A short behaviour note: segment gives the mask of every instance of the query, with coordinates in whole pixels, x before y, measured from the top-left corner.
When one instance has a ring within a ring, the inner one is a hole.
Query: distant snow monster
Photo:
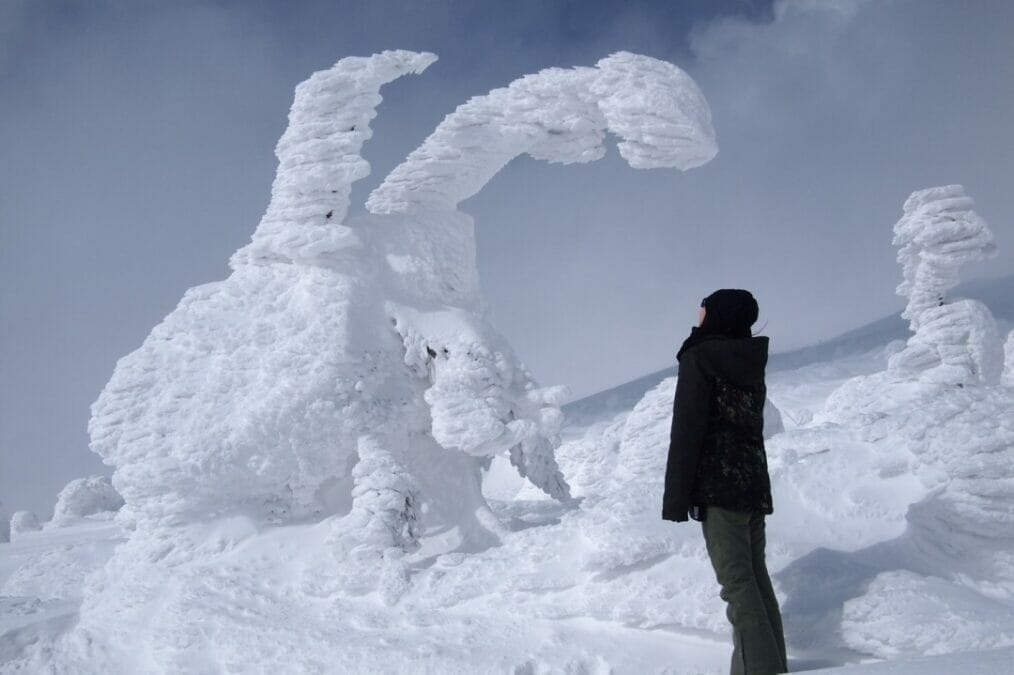
[[[926,496],[908,506],[905,534],[887,545],[894,553],[882,557],[884,567],[859,595],[844,602],[842,613],[842,637],[849,647],[884,658],[1009,646],[1014,590],[1014,502],[1011,498],[1014,484],[1014,391],[1002,385],[1003,349],[993,314],[981,302],[949,299],[946,293],[957,284],[959,266],[989,256],[994,250],[992,233],[960,186],[952,185],[914,192],[905,203],[903,216],[893,228],[905,279],[897,291],[910,299],[903,315],[910,320],[913,332],[904,349],[890,357],[887,371],[851,378],[830,395],[815,421],[844,433],[850,442],[870,445],[886,460],[917,478]]]
[[[123,500],[113,487],[108,476],[98,475],[72,480],[59,492],[51,524],[58,526],[65,525],[83,517],[105,512],[116,512],[123,506]]]
[[[945,294],[959,282],[958,270],[962,264],[991,257],[996,251],[992,233],[986,223],[972,208],[973,203],[959,184],[914,191],[904,204],[904,214],[894,227],[894,243],[899,246],[898,261],[902,263],[904,279],[896,291],[909,299],[902,316],[909,320],[913,334],[905,349],[890,358],[890,369],[898,374],[918,375],[922,380],[953,384],[998,383],[1002,371],[1003,347],[995,321],[985,304],[972,299],[950,300]]]
[[[9,522],[10,536],[12,540],[18,535],[28,532],[37,531],[41,529],[41,525],[36,515],[33,512],[21,510],[14,513]]]
[[[564,387],[539,388],[502,336],[489,323],[479,289],[472,218],[456,208],[519,154],[559,163],[588,162],[604,156],[606,132],[619,136],[619,152],[634,168],[695,168],[717,153],[708,104],[690,77],[674,65],[631,53],[615,53],[591,67],[546,69],[461,104],[368,198],[366,214],[347,218],[351,184],[369,174],[369,163],[360,156],[384,84],[408,73],[420,73],[437,59],[433,54],[390,50],[367,58],[346,58],[297,86],[288,126],[276,148],[279,164],[268,208],[250,242],[232,255],[228,279],[191,288],[137,350],[122,358],[91,411],[91,448],[115,469],[112,482],[127,503],[121,515],[138,536],[218,519],[243,517],[256,524],[331,519],[330,545],[340,561],[384,559],[384,565],[339,565],[359,577],[387,568],[398,582],[400,559],[428,533],[440,531],[445,547],[475,550],[496,544],[504,530],[482,497],[480,469],[495,455],[506,452],[518,472],[555,499],[568,501],[571,492],[555,461]]]

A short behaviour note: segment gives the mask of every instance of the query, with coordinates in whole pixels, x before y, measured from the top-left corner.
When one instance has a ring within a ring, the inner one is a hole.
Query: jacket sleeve
[[[707,426],[713,386],[709,377],[702,371],[699,360],[698,349],[691,349],[684,353],[679,365],[664,489],[662,517],[666,520],[684,521],[688,519],[689,501]]]

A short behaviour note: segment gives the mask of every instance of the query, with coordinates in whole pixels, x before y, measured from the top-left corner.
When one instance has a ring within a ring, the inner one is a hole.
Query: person
[[[765,563],[765,516],[774,512],[763,438],[763,412],[766,394],[764,373],[768,355],[769,338],[750,334],[759,312],[754,295],[743,289],[721,289],[702,300],[698,323],[677,353],[678,375],[663,498],[662,519],[683,523],[690,517],[701,522],[707,550],[733,630],[732,675],[765,675],[788,672],[781,614]]]

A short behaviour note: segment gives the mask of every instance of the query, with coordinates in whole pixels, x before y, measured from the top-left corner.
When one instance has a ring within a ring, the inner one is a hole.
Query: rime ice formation
[[[61,526],[83,517],[105,512],[115,512],[123,506],[123,500],[113,487],[108,476],[98,475],[72,480],[59,493],[51,523],[56,526]]]
[[[315,74],[298,88],[290,117],[291,124],[276,148],[280,161],[269,207],[250,244],[238,251],[230,261],[234,271],[226,280],[192,288],[138,350],[122,358],[91,411],[91,448],[116,468],[112,481],[126,501],[125,514],[141,527],[180,524],[240,513],[262,520],[284,521],[321,512],[317,490],[326,481],[350,476],[362,430],[380,426],[383,408],[393,409],[412,393],[401,390],[394,356],[397,346],[374,299],[375,271],[365,239],[343,223],[350,181],[366,174],[367,166],[359,154],[383,84],[407,73],[419,72],[435,60],[433,55],[398,51],[367,58],[345,58],[329,70]]]
[[[41,525],[37,517],[33,512],[27,511],[17,511],[12,516],[10,520],[10,534],[12,539],[18,535],[26,532],[37,531],[41,529]]]
[[[158,668],[201,669],[188,659],[215,642],[187,617],[202,611],[186,588],[232,588],[243,581],[215,566],[269,527],[313,527],[285,584],[300,602],[370,594],[392,604],[410,592],[410,566],[437,556],[481,551],[501,543],[509,528],[492,512],[481,490],[481,470],[502,453],[528,482],[564,505],[571,505],[570,489],[556,461],[564,388],[539,386],[485,316],[478,286],[472,219],[455,208],[518,153],[562,163],[600,158],[607,130],[621,136],[620,151],[633,167],[694,167],[716,154],[708,106],[690,78],[674,66],[634,54],[614,54],[593,68],[549,69],[462,105],[370,196],[368,214],[347,218],[351,182],[367,175],[369,165],[359,154],[380,98],[379,87],[403,74],[420,72],[436,59],[432,54],[397,51],[343,60],[298,86],[288,128],[277,146],[279,166],[269,207],[250,242],[233,255],[228,279],[192,288],[136,351],[122,358],[91,411],[91,448],[115,468],[113,484],[126,501],[118,519],[131,532],[100,573],[88,579],[75,635],[63,644],[72,653],[85,643],[95,658],[147,671],[154,666],[117,646],[139,642],[158,655]],[[265,561],[260,569],[265,580],[283,571]],[[153,616],[146,608],[156,596],[165,609]]]
[[[461,105],[370,197],[368,214],[347,218],[351,182],[368,174],[369,164],[359,155],[384,84],[404,74],[421,72],[436,59],[432,54],[394,51],[363,58],[346,58],[298,86],[286,131],[277,145],[279,165],[269,206],[250,243],[231,256],[229,278],[190,289],[136,351],[123,357],[91,410],[91,448],[115,469],[112,482],[125,501],[118,520],[130,533],[99,574],[88,577],[76,629],[59,647],[68,662],[87,651],[89,664],[136,671],[205,669],[194,655],[215,652],[217,639],[201,629],[204,604],[187,590],[201,586],[203,594],[234,594],[246,579],[226,561],[273,531],[306,533],[292,568],[270,556],[242,568],[268,584],[281,584],[299,608],[321,599],[340,613],[336,598],[376,597],[389,605],[411,593],[410,569],[438,557],[483,551],[501,543],[510,529],[494,514],[482,493],[481,472],[497,454],[505,454],[520,475],[565,507],[571,504],[570,489],[556,461],[564,387],[538,387],[503,337],[487,322],[479,292],[472,219],[455,208],[518,153],[557,162],[591,161],[603,155],[606,131],[620,136],[620,152],[632,166],[692,168],[716,154],[708,106],[690,78],[671,64],[623,52],[604,59],[594,68],[548,69]],[[266,641],[255,630],[241,638],[243,657],[295,663],[304,655],[297,637]],[[286,652],[267,655],[258,650],[278,646]]]
[[[915,192],[905,204],[905,215],[894,228],[906,279],[898,290],[911,298],[905,313],[914,333],[903,350],[890,357],[887,371],[849,380],[832,394],[814,419],[818,426],[840,430],[849,444],[874,450],[885,477],[908,473],[918,478],[924,495],[907,509],[902,536],[888,548],[894,565],[877,575],[864,594],[845,603],[842,624],[845,641],[854,648],[885,657],[954,650],[954,622],[968,627],[968,649],[1014,645],[1009,620],[998,626],[995,616],[1014,612],[1014,453],[1014,390],[999,385],[1003,356],[994,318],[984,303],[968,300],[949,302],[944,293],[955,284],[960,263],[985,257],[992,250],[991,233],[982,219],[969,209],[971,203],[958,185]],[[918,624],[920,636],[901,628]]]
[[[424,142],[370,195],[366,205],[372,213],[405,213],[456,210],[457,204],[478,192],[509,161],[522,153],[549,162],[569,163],[594,161],[605,155],[605,135],[608,130],[622,139],[618,146],[621,155],[635,168],[675,167],[686,170],[709,162],[717,153],[708,105],[692,79],[675,65],[622,51],[599,61],[594,68],[549,69],[517,79],[508,86],[469,100],[450,114]]]
[[[899,246],[898,261],[902,264],[904,279],[896,291],[910,299],[902,316],[909,319],[913,334],[906,348],[892,358],[891,369],[900,374],[917,375],[925,380],[959,384],[974,382],[997,383],[1002,367],[1002,349],[995,321],[982,302],[971,300],[950,301],[945,294],[959,282],[958,271],[962,264],[986,258],[995,253],[992,233],[986,223],[972,208],[973,203],[959,184],[915,191],[905,202],[903,216],[894,227],[894,244]]]

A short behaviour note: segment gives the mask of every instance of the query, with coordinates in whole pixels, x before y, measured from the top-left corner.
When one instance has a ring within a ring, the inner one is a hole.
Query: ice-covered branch
[[[594,68],[548,69],[517,79],[508,86],[471,99],[448,116],[415,152],[388,175],[383,184],[370,195],[366,207],[373,213],[406,213],[425,209],[454,210],[458,203],[477,193],[511,158],[526,153],[537,159],[563,163],[586,162],[601,158],[606,150],[603,143],[607,130],[620,137],[619,152],[634,168],[674,167],[686,170],[709,162],[717,152],[708,104],[692,79],[673,64],[622,51],[599,61]]]
[[[368,57],[344,58],[331,69],[317,72],[297,86],[289,117],[289,124],[275,148],[279,163],[269,206],[250,243],[236,252],[230,261],[231,267],[250,262],[280,261],[317,262],[326,261],[329,255],[358,243],[354,233],[344,224],[352,183],[368,175],[371,165],[359,154],[364,143],[372,136],[370,124],[382,99],[379,93],[381,86],[406,74],[420,73],[436,60],[435,54],[395,50]]]

